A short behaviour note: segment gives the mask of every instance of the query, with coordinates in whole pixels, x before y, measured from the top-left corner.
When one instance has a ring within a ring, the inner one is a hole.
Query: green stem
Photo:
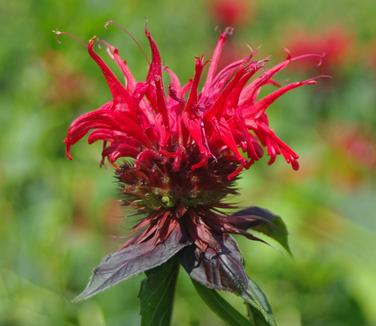
[[[179,264],[176,258],[174,257],[160,266],[146,272],[147,278],[142,281],[139,296],[141,307],[140,313],[141,315],[141,326],[169,326],[171,322],[176,284],[179,268]]]
[[[198,293],[205,303],[209,306],[211,310],[215,313],[223,320],[227,323],[232,326],[254,326],[256,325],[241,314],[235,309],[224,299],[218,294],[215,290],[209,289],[197,282],[192,280],[193,283]]]

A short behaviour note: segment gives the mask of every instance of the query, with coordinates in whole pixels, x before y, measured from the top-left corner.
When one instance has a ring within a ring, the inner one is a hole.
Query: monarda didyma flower
[[[252,79],[265,65],[268,60],[254,60],[254,52],[217,72],[218,62],[226,39],[232,30],[227,28],[220,36],[211,59],[205,62],[203,57],[196,58],[194,77],[183,85],[172,70],[162,65],[160,53],[148,29],[146,35],[151,48],[152,58],[145,82],[136,81],[124,60],[120,57],[118,49],[103,41],[110,57],[118,66],[125,78],[125,83],[120,81],[95,51],[94,46],[98,40],[94,38],[89,41],[88,52],[103,73],[113,98],[96,110],[79,116],[70,126],[65,140],[67,156],[71,159],[71,147],[88,133],[88,143],[103,141],[102,164],[107,160],[113,165],[124,196],[124,204],[136,208],[139,218],[131,234],[120,250],[106,257],[94,271],[87,287],[78,299],[84,299],[136,274],[152,269],[174,259],[180,263],[195,283],[211,289],[231,291],[243,297],[253,308],[258,309],[268,322],[272,323],[270,309],[254,284],[247,276],[243,266],[243,261],[235,241],[229,234],[242,235],[252,240],[260,240],[252,231],[261,232],[275,239],[287,248],[287,231],[280,218],[266,210],[256,207],[251,207],[231,215],[225,214],[226,210],[233,207],[222,200],[229,194],[236,194],[234,183],[241,171],[249,168],[262,157],[265,147],[271,165],[280,154],[293,169],[298,169],[298,155],[276,135],[269,125],[267,110],[272,103],[285,93],[301,86],[316,84],[315,80],[311,79],[281,86],[272,78],[292,62],[317,56],[313,55],[289,56],[282,62]],[[271,84],[278,88],[262,98],[258,96],[262,87]],[[168,75],[170,81],[166,92],[162,76],[163,72]],[[205,65],[209,67],[207,74],[203,78]],[[198,88],[203,79],[203,87]]]

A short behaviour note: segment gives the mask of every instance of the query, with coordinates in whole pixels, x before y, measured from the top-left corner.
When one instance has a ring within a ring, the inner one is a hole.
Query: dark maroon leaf
[[[243,266],[243,261],[238,249],[236,242],[229,235],[221,243],[221,249],[215,253],[212,253],[208,250],[203,252],[193,245],[187,247],[181,251],[180,256],[181,263],[192,279],[210,289],[219,290],[224,290],[232,292],[243,298],[250,307],[250,312],[255,310],[252,318],[262,318],[263,324],[274,326],[276,325],[270,306],[265,296],[259,287],[251,280],[247,276]]]
[[[243,209],[237,212],[228,218],[230,224],[237,228],[245,230],[249,228],[256,231],[264,234],[268,236],[278,242],[291,254],[288,242],[288,232],[285,224],[280,216],[274,214],[268,210],[258,207],[254,206]]]
[[[219,290],[224,290],[234,292],[239,292],[239,289],[246,289],[248,285],[248,279],[243,266],[243,260],[239,252],[236,242],[229,235],[221,242],[222,248],[216,253],[208,251],[204,252],[201,251],[193,245],[186,248],[181,252],[181,262],[191,278],[209,288]]]
[[[273,220],[274,217],[277,216],[268,210],[257,206],[251,206],[244,209],[240,210],[233,214],[233,216],[250,216],[261,217],[268,220]]]
[[[106,256],[98,267],[94,270],[86,288],[74,301],[78,301],[86,299],[112,286],[137,274],[161,265],[183,248],[191,243],[183,237],[180,227],[178,225],[172,232],[165,242],[155,246],[152,239],[143,243],[131,245],[123,249]]]

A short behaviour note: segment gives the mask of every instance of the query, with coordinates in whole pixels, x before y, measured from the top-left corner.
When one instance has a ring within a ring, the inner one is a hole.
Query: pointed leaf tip
[[[248,278],[248,288],[240,294],[245,301],[248,306],[249,304],[249,312],[252,318],[254,319],[255,325],[260,326],[277,326],[277,323],[273,315],[271,307],[265,295],[258,285],[252,280]]]
[[[258,223],[253,222],[253,223],[248,225],[248,228],[264,234],[269,237],[276,241],[292,256],[293,256],[289,246],[288,239],[288,233],[287,228],[281,217],[277,215],[266,209],[255,206],[252,206],[236,212],[233,216],[239,217],[250,218],[254,218]]]
[[[162,264],[172,257],[183,248],[191,243],[183,238],[180,227],[176,227],[169,237],[165,242],[155,246],[153,237],[148,241],[128,246],[105,257],[102,261],[99,266],[94,269],[90,279],[84,291],[72,301],[75,302],[85,300],[110,287],[135,275],[156,267]]]

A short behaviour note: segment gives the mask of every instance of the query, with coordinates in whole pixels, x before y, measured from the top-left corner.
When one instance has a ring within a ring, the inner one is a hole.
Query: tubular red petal
[[[165,66],[164,69],[168,74],[170,78],[171,82],[171,86],[172,88],[176,93],[177,97],[181,97],[181,84],[179,79],[175,73],[169,67]]]
[[[115,143],[108,147],[103,150],[102,155],[104,157],[108,157],[111,162],[114,162],[121,157],[129,157],[136,158],[139,152],[139,149],[130,145],[122,143],[121,144]]]
[[[227,122],[223,118],[218,120],[214,118],[213,117],[212,122],[212,123],[217,132],[218,135],[225,145],[227,145],[230,150],[231,150],[242,165],[246,163],[244,159],[241,155],[238,149],[237,145],[233,136],[232,131]]]
[[[152,54],[152,59],[147,76],[147,82],[152,82],[156,78],[161,78],[162,76],[162,67],[160,54],[157,46],[150,33],[146,27],[145,29],[145,34],[149,42]]]
[[[256,103],[247,110],[247,108],[244,109],[245,113],[244,116],[249,119],[257,119],[273,102],[286,93],[296,88],[306,85],[312,85],[318,82],[312,79],[308,80],[291,83],[285,86],[284,86],[268,95],[263,98]]]
[[[295,170],[298,166],[297,159],[298,161],[299,156],[286,144],[264,123],[260,123],[259,128],[256,132],[259,137],[267,146],[268,154],[271,158],[269,164],[273,163],[276,157],[276,155],[281,154],[284,156],[286,162],[292,165]]]
[[[248,63],[246,62],[250,62],[253,57],[255,53],[253,52],[241,60],[238,60],[230,64],[225,67],[216,75],[211,84],[211,86],[210,90],[221,88],[223,86],[223,82],[229,79],[236,69],[237,69],[242,65]]]
[[[161,114],[163,119],[164,127],[166,128],[167,132],[167,136],[169,136],[170,124],[169,113],[168,113],[162,84],[162,82],[161,78],[159,78],[155,80],[156,89],[157,103],[157,109]],[[167,139],[163,141],[167,143]]]
[[[202,120],[197,118],[193,119],[187,113],[183,113],[183,124],[188,129],[189,135],[195,142],[199,150],[201,156],[201,160],[193,165],[192,165],[191,169],[194,170],[207,164],[208,158],[211,154],[209,148],[207,148],[202,131]]]
[[[122,71],[125,77],[127,85],[127,88],[130,90],[128,91],[133,91],[136,85],[136,81],[133,75],[129,69],[125,61],[122,60],[120,56],[117,48],[115,48],[114,47],[113,52],[114,59]]]
[[[90,55],[100,68],[101,69],[106,80],[114,100],[114,101],[119,102],[125,101],[129,106],[132,100],[129,93],[127,91],[121,84],[115,76],[111,70],[99,56],[94,50],[95,38],[94,38],[89,41],[88,47],[88,51]]]
[[[195,74],[193,80],[189,97],[184,109],[190,113],[192,113],[194,108],[194,104],[197,102],[198,88],[199,83],[204,65],[202,56],[201,58],[196,58],[195,70]]]
[[[219,60],[227,37],[233,33],[233,28],[226,28],[224,32],[222,33],[221,34],[217,42],[217,44],[213,53],[208,71],[208,72],[204,87],[202,92],[204,96],[205,96],[207,92],[210,87],[216,71],[218,66]]]
[[[284,69],[292,62],[309,58],[317,58],[321,59],[321,56],[316,54],[309,54],[293,57],[288,57],[288,58],[265,72],[246,87],[243,92],[244,94],[242,97],[243,99],[240,104],[245,106],[253,104],[255,100],[255,96],[261,87],[268,83],[274,75]]]
[[[239,69],[235,75],[232,79],[221,92],[220,96],[218,98],[212,107],[207,110],[204,115],[206,119],[211,120],[214,116],[221,115],[222,112],[226,103],[226,100],[237,84],[243,75],[246,68],[242,67],[244,68]]]

